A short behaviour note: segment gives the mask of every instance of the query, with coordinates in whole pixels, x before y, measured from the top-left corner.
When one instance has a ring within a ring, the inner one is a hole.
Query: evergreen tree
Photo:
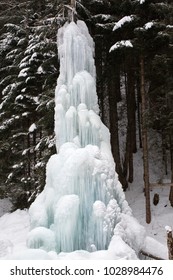
[[[125,47],[130,47],[131,51],[129,57],[129,51],[125,51],[126,57],[125,64],[127,68],[127,101],[130,93],[131,84],[134,88],[135,81],[128,83],[128,76],[131,76],[132,69],[139,69],[138,72],[140,75],[136,82],[139,80],[141,81],[140,92],[142,99],[142,110],[143,138],[144,160],[144,172],[145,184],[149,190],[148,160],[147,151],[147,125],[148,119],[147,115],[151,108],[154,115],[155,110],[151,107],[146,107],[147,104],[151,105],[150,101],[151,99],[150,95],[151,95],[150,89],[155,79],[152,80],[151,70],[159,55],[166,56],[169,48],[169,42],[170,36],[167,31],[167,14],[172,9],[168,3],[165,4],[160,1],[122,1],[122,11],[120,20],[115,25],[114,30],[117,36],[121,37],[121,40],[112,46],[111,50],[116,50]],[[133,64],[129,63],[129,59],[130,57],[136,55]],[[150,85],[147,96],[146,91],[147,85]],[[129,116],[127,121],[131,123],[132,117]],[[129,139],[127,136],[127,142],[129,146]],[[135,92],[133,87],[133,97]],[[129,68],[129,75],[128,73]]]
[[[1,80],[0,84],[2,93],[1,97],[0,114],[1,121],[0,134],[1,147],[0,152],[2,156],[0,162],[2,175],[1,178],[1,185],[6,185],[5,191],[11,198],[15,208],[23,208],[28,206],[34,199],[38,192],[43,188],[44,182],[45,165],[47,158],[52,152],[54,145],[52,144],[53,140],[54,90],[58,73],[56,42],[56,33],[58,26],[60,26],[64,20],[61,14],[56,14],[62,10],[57,6],[55,10],[53,8],[53,3],[48,2],[44,10],[38,4],[38,8],[33,15],[34,1],[27,2],[27,15],[22,22],[16,24],[6,24],[2,33],[0,45],[1,49],[0,58],[2,62],[1,73]],[[26,10],[23,10],[24,17]]]

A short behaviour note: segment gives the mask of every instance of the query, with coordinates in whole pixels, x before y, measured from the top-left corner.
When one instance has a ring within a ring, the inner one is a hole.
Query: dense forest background
[[[110,128],[112,150],[120,180],[125,191],[134,178],[134,169],[133,154],[143,147],[144,171],[144,179],[145,185],[149,184],[148,152],[147,139],[149,129],[158,134],[161,140],[161,148],[165,174],[169,173],[173,183],[173,5],[172,1],[128,0],[77,0],[76,5],[76,17],[85,21],[95,42],[95,59],[97,75],[97,91],[102,121]],[[59,70],[56,36],[58,28],[62,26],[68,19],[72,1],[52,0],[8,0],[4,1],[0,0],[0,197],[10,196],[13,204],[13,209],[28,207],[45,185],[46,164],[51,154],[55,153],[54,120],[54,93]],[[121,148],[120,123],[121,118],[125,119],[125,126],[123,130],[125,141],[125,147]],[[170,199],[173,207],[173,186],[170,192]],[[120,106],[122,99],[126,102],[122,112]]]

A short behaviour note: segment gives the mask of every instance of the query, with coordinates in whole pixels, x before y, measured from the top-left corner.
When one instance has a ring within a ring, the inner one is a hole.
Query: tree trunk
[[[168,252],[168,256],[169,260],[173,260],[173,241],[172,230],[173,229],[169,228],[167,230],[167,240]]]
[[[105,124],[105,116],[104,99],[104,90],[103,86],[104,82],[103,69],[104,59],[103,36],[96,36],[95,39],[95,58],[96,70],[97,76],[96,74],[97,82],[97,91],[99,106],[101,112],[100,116],[101,115],[102,122]]]
[[[136,143],[136,103],[135,92],[135,88],[134,83],[135,85],[134,76],[134,62],[133,57],[129,57],[128,59],[127,72],[127,88],[128,86],[127,95],[127,111],[129,134],[129,177],[128,179],[131,184],[133,181],[133,152],[134,154],[137,150]]]
[[[31,170],[30,157],[30,133],[28,133],[27,138],[27,142],[28,156],[28,160],[27,158],[28,162],[28,168],[27,173],[29,174],[27,174],[30,178],[31,174]]]
[[[128,176],[128,180],[131,184],[133,181],[133,153],[137,151],[136,140],[136,102],[135,87],[134,66],[134,61],[133,57],[126,58],[125,63],[126,66],[124,72],[125,70],[125,88],[126,92],[127,112],[127,128],[126,145],[126,149],[123,166],[123,170],[124,176]]]
[[[148,153],[148,144],[147,129],[146,106],[146,98],[145,85],[144,66],[144,58],[142,54],[140,59],[140,63],[141,85],[141,100],[142,98],[141,111],[142,133],[142,137],[143,155],[143,159],[144,179],[144,183],[146,202],[146,222],[149,223],[151,222],[151,218],[150,201],[150,195],[149,176],[149,172]]]
[[[115,74],[116,68],[112,63],[111,64],[112,60],[111,57],[109,61],[108,74],[108,80],[109,100],[109,104],[110,122],[111,142],[112,152],[116,165],[116,171],[119,175],[119,179],[122,185],[124,190],[126,190],[128,186],[127,180],[124,176],[122,169],[120,158],[119,142],[118,123],[117,101],[116,94],[119,90],[120,83],[116,83]]]
[[[171,184],[169,198],[171,206],[173,207],[173,137],[171,132],[170,137],[170,147],[171,161]]]
[[[76,0],[71,0],[71,5],[72,9],[71,14],[71,21],[75,21],[75,12],[76,4]]]
[[[167,176],[168,172],[167,160],[166,145],[166,134],[164,130],[162,130],[162,151],[163,159],[163,163],[165,167],[165,173]]]
[[[138,133],[139,143],[139,147],[142,148],[142,143],[141,128],[141,97],[140,86],[140,82],[138,78],[137,79],[137,83],[136,87],[137,93],[137,112],[138,128]]]

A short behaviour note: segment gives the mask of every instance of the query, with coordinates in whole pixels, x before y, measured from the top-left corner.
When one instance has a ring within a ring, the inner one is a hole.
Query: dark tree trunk
[[[30,158],[30,133],[28,133],[27,138],[27,142],[28,156],[28,173],[27,171],[29,178],[31,175],[31,171]]]
[[[125,88],[126,92],[127,110],[127,131],[126,144],[126,148],[124,160],[123,169],[124,176],[128,176],[128,180],[131,184],[133,181],[133,153],[137,151],[136,142],[136,106],[135,89],[135,85],[134,66],[134,62],[133,57],[128,57],[125,61],[126,68],[125,71]]]
[[[118,123],[117,103],[117,93],[119,93],[120,89],[120,85],[119,81],[117,84],[117,79],[116,66],[113,65],[111,57],[109,61],[108,76],[108,80],[109,100],[109,106],[110,122],[111,142],[112,152],[116,165],[116,171],[119,175],[119,179],[122,185],[124,190],[126,190],[128,186],[127,180],[124,176],[122,169],[120,158],[119,142]],[[114,63],[116,64],[116,62],[114,59]]]
[[[168,258],[169,260],[173,260],[173,239],[172,232],[171,228],[167,230],[167,239],[168,253]]]
[[[170,148],[171,164],[171,184],[169,198],[171,206],[173,207],[173,133],[171,133],[170,136]],[[173,132],[172,130],[171,132]]]
[[[139,144],[139,148],[142,148],[142,143],[141,128],[141,97],[140,86],[140,82],[138,78],[137,79],[136,83],[137,83],[136,87],[137,93],[137,112],[138,132]]]
[[[99,105],[101,113],[100,115],[101,115],[102,122],[105,123],[105,116],[104,99],[104,92],[103,83],[104,85],[103,79],[104,81],[103,72],[104,57],[103,42],[103,36],[101,35],[95,37],[95,60],[97,75],[96,74],[97,80],[97,92]]]
[[[36,145],[36,137],[37,133],[35,129],[33,132],[33,146],[34,152],[33,150],[34,154],[34,165],[35,167],[37,156],[37,154],[35,149]]]
[[[129,57],[128,59],[127,70],[127,112],[128,124],[129,144],[128,142],[129,150],[129,182],[132,183],[133,181],[133,153],[137,151],[136,142],[136,107],[135,88],[134,69],[134,64],[133,57]]]
[[[150,201],[150,195],[149,176],[149,172],[148,153],[148,143],[147,128],[147,124],[146,111],[147,107],[145,87],[145,83],[144,66],[144,59],[143,55],[141,55],[140,62],[140,70],[141,78],[141,92],[142,110],[141,114],[142,128],[142,134],[143,154],[143,159],[144,179],[145,194],[146,200],[146,222],[149,223],[151,222],[151,218]]]
[[[163,159],[163,163],[165,167],[165,173],[167,176],[168,172],[167,159],[166,144],[166,134],[164,130],[162,130],[162,151]]]

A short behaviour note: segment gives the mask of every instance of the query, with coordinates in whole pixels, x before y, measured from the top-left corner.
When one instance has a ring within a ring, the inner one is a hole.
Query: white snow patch
[[[32,133],[30,132],[35,132],[33,131],[37,129],[37,128],[35,123],[33,123],[29,128],[29,132]]]
[[[167,233],[172,232],[172,228],[169,226],[165,226],[165,229]]]
[[[119,48],[126,47],[133,47],[133,46],[130,40],[122,40],[120,41],[119,41],[112,46],[109,51],[110,52],[111,52]]]
[[[40,74],[44,74],[47,73],[43,70],[42,66],[39,66],[37,70],[37,73]]]
[[[9,199],[7,198],[3,198],[5,199],[0,199],[0,217],[7,213],[8,212],[10,212],[12,205]]]
[[[18,210],[10,214],[6,214],[1,217],[0,218],[0,238],[1,242],[0,251],[0,258],[3,258],[7,256],[13,252],[20,252],[26,248],[26,237],[28,233],[30,225],[29,222],[29,216],[27,211]]]
[[[144,25],[144,29],[147,30],[151,28],[154,24],[153,22],[149,22]]]
[[[167,246],[165,246],[153,238],[148,236],[147,236],[144,244],[143,245],[142,249],[143,251],[159,258],[166,259],[164,260],[168,259],[168,250]]]
[[[114,31],[122,27],[125,23],[130,22],[134,20],[134,16],[132,15],[128,16],[126,16],[122,18],[122,19],[115,23],[115,25],[113,29],[113,31]]]
[[[146,3],[145,2],[145,0],[136,0],[141,3],[140,4]]]
[[[25,77],[29,74],[28,73],[29,68],[26,68],[22,69],[19,73],[18,77]]]

